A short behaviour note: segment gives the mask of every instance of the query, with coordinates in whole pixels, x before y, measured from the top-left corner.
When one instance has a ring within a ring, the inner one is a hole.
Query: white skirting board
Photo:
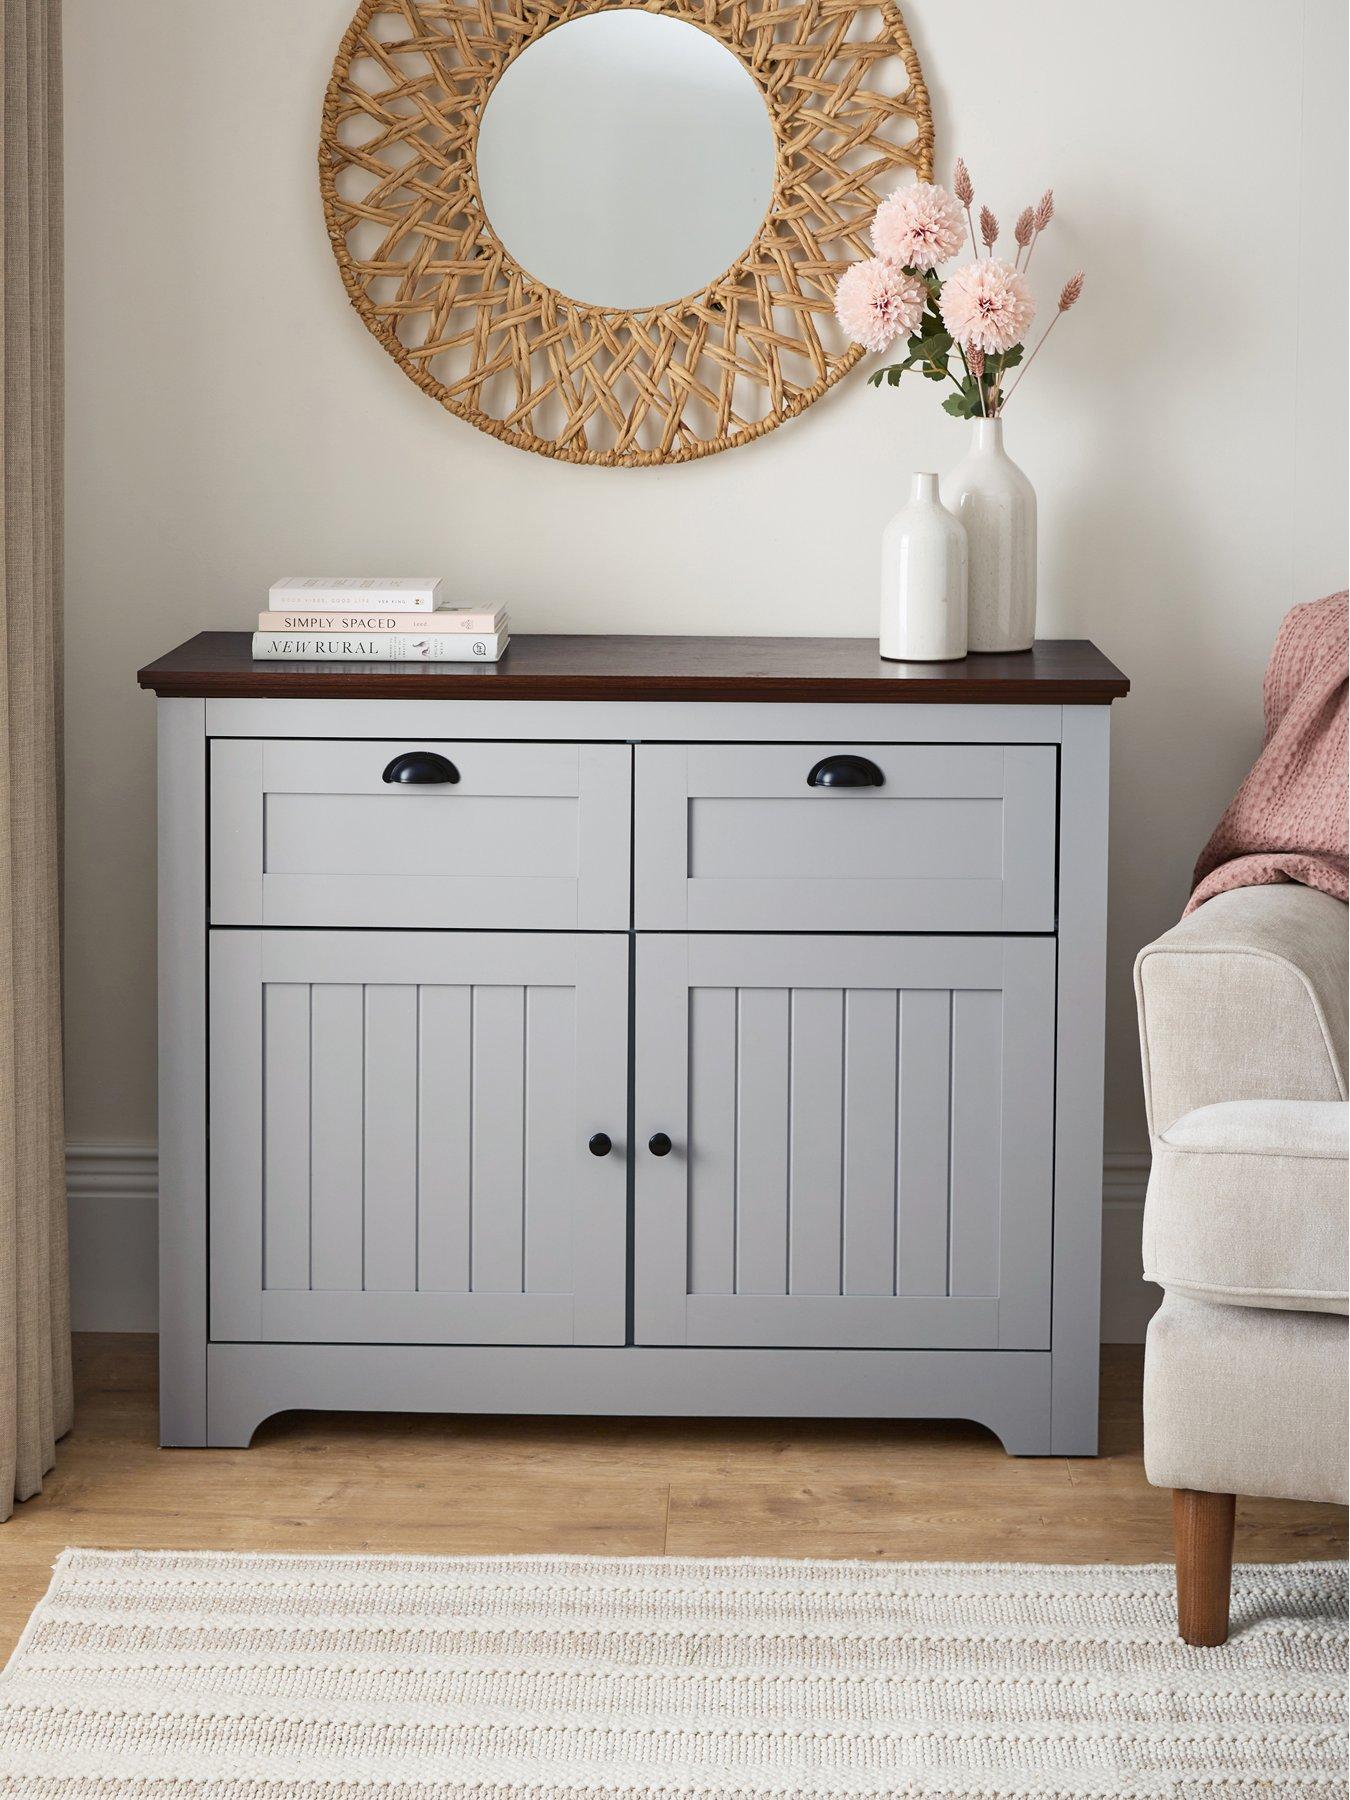
[[[71,1276],[72,1324],[75,1331],[145,1332],[157,1330],[157,1150],[154,1144],[68,1143],[66,1157]]]
[[[154,1144],[72,1144],[67,1147],[73,1326],[76,1331],[142,1332],[157,1329],[157,1154]],[[1103,1177],[1104,1224],[1101,1332],[1104,1343],[1140,1343],[1161,1291],[1140,1277],[1140,1233],[1149,1159],[1147,1151],[1107,1152]]]

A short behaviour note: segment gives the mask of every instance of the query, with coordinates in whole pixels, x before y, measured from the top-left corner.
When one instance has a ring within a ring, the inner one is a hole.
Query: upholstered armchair
[[[1165,1294],[1148,1332],[1144,1392],[1145,1460],[1149,1481],[1174,1490],[1179,1628],[1187,1643],[1213,1646],[1226,1640],[1236,1495],[1345,1501],[1347,1484],[1347,907],[1317,890],[1288,883],[1220,892],[1140,953],[1135,972],[1152,1163],[1144,1227],[1144,1272]]]

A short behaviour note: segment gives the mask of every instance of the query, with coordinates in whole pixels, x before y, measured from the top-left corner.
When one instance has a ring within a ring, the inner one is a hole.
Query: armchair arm
[[[1135,975],[1149,1131],[1155,1137],[1195,1107],[1236,1099],[1346,1099],[1347,1027],[1347,907],[1324,893],[1292,883],[1236,889],[1215,896],[1138,954]]]

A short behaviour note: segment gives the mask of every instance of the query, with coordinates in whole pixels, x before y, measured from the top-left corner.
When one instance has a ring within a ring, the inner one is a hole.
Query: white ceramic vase
[[[936,473],[915,473],[909,501],[885,528],[882,543],[882,578],[879,647],[882,658],[905,661],[948,661],[965,657],[967,646],[967,540],[962,524],[941,504]]]
[[[968,649],[973,652],[1023,651],[1032,647],[1035,631],[1037,555],[1035,493],[1030,481],[1004,451],[1002,419],[976,419],[972,422],[974,436],[968,455],[949,473],[940,486],[943,503],[965,526],[969,557]]]

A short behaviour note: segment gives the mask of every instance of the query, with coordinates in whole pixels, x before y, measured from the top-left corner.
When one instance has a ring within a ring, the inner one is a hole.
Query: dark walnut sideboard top
[[[859,638],[715,637],[620,635],[516,635],[497,665],[408,662],[292,662],[252,659],[250,632],[202,632],[138,672],[140,686],[171,697],[332,698],[373,699],[864,702],[1105,705],[1129,692],[1129,680],[1088,640],[1038,640],[1031,651],[1012,654],[976,654],[956,663],[898,663],[881,660],[874,640]]]

